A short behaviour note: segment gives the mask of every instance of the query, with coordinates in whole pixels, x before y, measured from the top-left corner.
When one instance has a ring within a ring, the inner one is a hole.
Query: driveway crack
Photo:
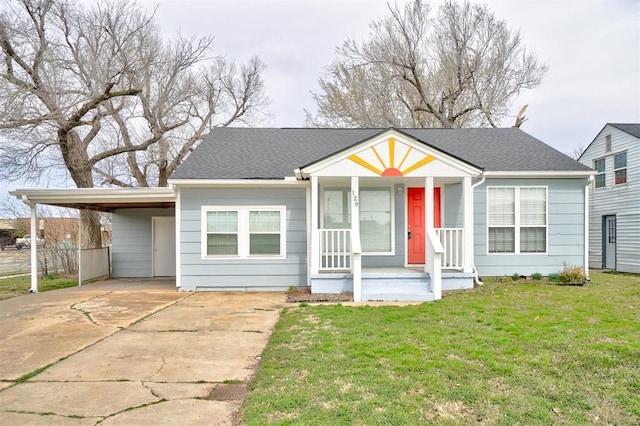
[[[143,380],[149,380],[154,377],[158,375],[163,369],[166,363],[165,357],[163,355],[162,357],[162,361],[160,366],[157,371],[153,374],[149,376],[144,378]],[[144,384],[143,385],[144,387]]]
[[[109,295],[115,292],[117,290],[112,290],[105,293],[98,295],[93,296],[85,300],[75,303],[70,306],[71,309],[82,313],[89,321],[95,325],[100,327],[104,327],[104,325],[97,322],[93,319],[90,312],[83,309],[78,306],[79,305],[86,303],[92,300],[100,297],[101,298]]]

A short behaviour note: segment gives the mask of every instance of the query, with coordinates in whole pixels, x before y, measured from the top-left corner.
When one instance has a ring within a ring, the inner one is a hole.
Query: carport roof
[[[165,187],[161,188],[80,188],[50,189],[18,189],[8,192],[13,196],[26,202],[30,202],[71,208],[93,210],[107,212],[112,212],[117,209],[138,208],[171,208],[175,206],[176,195],[174,189]]]

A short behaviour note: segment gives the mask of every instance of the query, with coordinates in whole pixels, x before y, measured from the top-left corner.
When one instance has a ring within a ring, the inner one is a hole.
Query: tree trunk
[[[94,188],[93,177],[86,148],[75,131],[62,129],[58,131],[58,140],[64,162],[73,180],[78,188]],[[102,248],[100,215],[97,211],[83,210],[80,213],[82,225],[82,247],[87,248]]]

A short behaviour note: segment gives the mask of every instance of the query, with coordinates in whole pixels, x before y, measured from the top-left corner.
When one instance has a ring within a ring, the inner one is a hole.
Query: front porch
[[[470,177],[452,178],[394,179],[353,177],[349,179],[319,179],[311,177],[311,190],[311,236],[309,281],[312,293],[353,293],[355,301],[433,301],[441,298],[442,291],[473,288],[475,277],[473,263],[473,185]],[[363,194],[368,191],[377,193],[375,207],[378,211],[372,214]],[[422,205],[411,205],[409,199],[416,190],[421,190]],[[440,196],[448,198],[449,209],[457,212],[448,214],[444,204],[440,202]],[[335,209],[333,198],[337,193],[342,209]],[[417,208],[419,213],[412,218],[409,211]],[[446,221],[452,227],[441,227]],[[349,188],[345,188],[345,182],[350,182]]]
[[[381,133],[346,150],[296,171],[296,177],[310,180],[308,199],[310,237],[308,271],[309,283],[313,293],[352,291],[354,300],[439,300],[443,290],[473,287],[474,272],[473,259],[473,178],[482,177],[482,170],[412,138],[408,135],[393,129]]]

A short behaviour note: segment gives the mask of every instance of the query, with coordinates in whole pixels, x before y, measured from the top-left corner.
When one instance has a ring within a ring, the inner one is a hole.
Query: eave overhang
[[[61,207],[108,212],[112,212],[118,209],[141,208],[175,208],[176,194],[174,188],[162,188],[75,188],[53,189],[17,189],[8,193],[13,196],[28,203],[44,204]]]

